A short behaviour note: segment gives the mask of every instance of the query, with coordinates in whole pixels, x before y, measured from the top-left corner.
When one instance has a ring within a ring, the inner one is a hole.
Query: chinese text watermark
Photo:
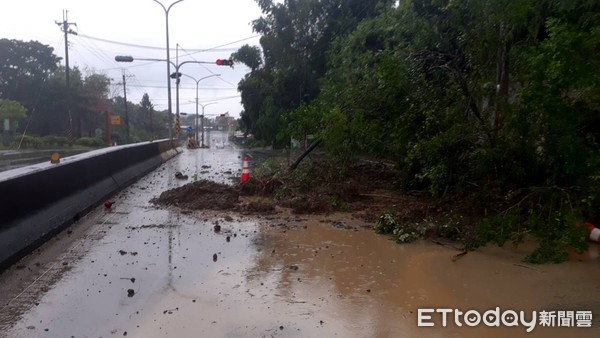
[[[434,309],[418,309],[417,325],[421,327],[433,327],[438,323],[443,327],[447,327],[451,321],[458,327],[467,326],[472,327],[480,325],[485,325],[491,327],[497,327],[504,326],[508,327],[517,326],[521,326],[525,327],[527,332],[533,331],[537,326],[546,327],[592,327],[592,311],[583,310],[579,311],[533,311],[529,314],[524,311],[502,310],[498,307],[495,308],[482,312],[475,310],[462,311],[457,309],[444,308]]]

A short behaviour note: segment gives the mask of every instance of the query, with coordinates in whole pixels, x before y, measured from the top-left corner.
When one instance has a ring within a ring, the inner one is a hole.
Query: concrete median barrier
[[[6,171],[0,173],[0,271],[31,251],[58,232],[78,219],[109,196],[129,185],[161,164],[181,152],[170,139],[101,149],[64,158],[57,164],[43,163]]]

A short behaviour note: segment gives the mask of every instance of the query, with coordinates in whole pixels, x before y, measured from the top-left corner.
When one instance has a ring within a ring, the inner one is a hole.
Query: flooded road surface
[[[451,258],[459,252],[453,247],[424,242],[408,245],[398,245],[369,230],[353,230],[366,225],[348,215],[298,216],[282,211],[279,215],[253,216],[213,211],[194,212],[163,209],[149,202],[165,190],[186,184],[196,178],[206,178],[229,183],[241,170],[243,153],[230,148],[187,150],[114,197],[116,203],[109,212],[101,206],[0,276],[0,337],[413,337],[600,337],[600,265],[593,262],[571,262],[559,265],[530,266],[521,262],[524,253],[520,251],[490,248],[470,253],[455,261]],[[522,325],[510,328],[458,327],[451,321],[445,329],[435,317],[436,327],[417,327],[417,309],[430,307],[483,311],[499,307],[504,310],[530,311],[562,311],[591,310],[594,318],[591,328],[536,328],[528,335]],[[189,176],[189,180],[177,180],[174,175],[178,171]],[[216,233],[214,225],[222,226]]]
[[[329,330],[324,336],[330,336],[345,329],[350,329],[350,336],[357,337],[505,337],[509,335],[516,337],[597,337],[600,333],[599,325],[600,303],[600,264],[593,262],[569,262],[558,265],[527,265],[521,261],[530,248],[504,249],[492,247],[469,253],[456,261],[451,260],[459,251],[450,245],[444,246],[428,242],[398,245],[371,231],[351,231],[338,229],[362,226],[361,222],[344,215],[313,217],[295,222],[292,216],[290,226],[275,226],[261,234],[260,241],[265,249],[258,259],[253,275],[275,281],[279,293],[309,300],[304,310],[315,314],[315,320],[327,315],[330,321],[325,325]],[[593,328],[542,328],[539,322],[532,333],[525,333],[526,327],[499,328],[467,327],[463,319],[461,329],[454,324],[453,314],[448,320],[448,328],[441,328],[441,317],[434,317],[435,328],[416,327],[418,308],[441,308],[458,309],[462,311],[477,310],[481,313],[497,307],[504,310],[526,311],[528,321],[532,311],[561,311],[590,310],[594,313]],[[279,274],[276,268],[298,266]]]

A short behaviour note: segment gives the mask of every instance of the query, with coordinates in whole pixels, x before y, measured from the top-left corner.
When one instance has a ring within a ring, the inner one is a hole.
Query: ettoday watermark
[[[497,308],[481,312],[477,310],[462,311],[458,309],[443,308],[433,309],[418,309],[417,325],[420,327],[433,327],[438,323],[443,327],[447,327],[452,320],[456,327],[468,326],[473,327],[480,325],[485,325],[489,327],[498,327],[503,326],[507,327],[522,326],[529,332],[533,331],[538,325],[544,327],[591,327],[593,318],[592,311],[583,310],[579,311],[532,311],[529,314],[524,311],[504,310]]]

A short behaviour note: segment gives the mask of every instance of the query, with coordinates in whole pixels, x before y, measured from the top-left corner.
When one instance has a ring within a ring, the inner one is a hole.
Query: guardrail
[[[44,163],[0,172],[0,271],[30,252],[57,233],[78,219],[109,196],[129,185],[161,164],[181,152],[176,146],[173,140],[162,140],[105,148],[64,158],[59,164]]]

